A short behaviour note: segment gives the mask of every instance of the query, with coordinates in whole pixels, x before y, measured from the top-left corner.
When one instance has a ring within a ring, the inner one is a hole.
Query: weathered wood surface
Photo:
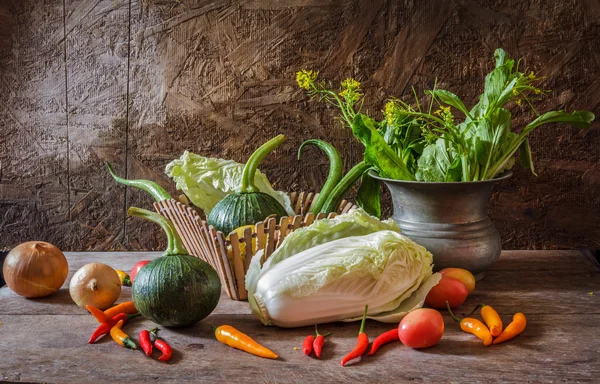
[[[313,328],[283,329],[263,327],[251,314],[247,303],[232,301],[223,296],[216,310],[203,321],[190,328],[161,330],[162,335],[176,350],[169,365],[149,359],[140,351],[127,350],[106,339],[92,346],[85,343],[97,324],[91,316],[71,303],[66,286],[53,296],[44,299],[30,300],[19,297],[7,288],[0,289],[0,380],[34,382],[145,382],[149,381],[256,383],[363,382],[417,381],[428,382],[508,382],[593,381],[600,377],[600,355],[597,343],[597,330],[600,325],[600,272],[596,263],[575,251],[515,251],[503,253],[499,261],[486,275],[459,311],[463,312],[482,302],[494,306],[506,323],[518,309],[527,315],[528,324],[524,333],[512,341],[496,346],[484,347],[474,336],[461,332],[451,318],[444,313],[446,331],[440,344],[425,350],[412,350],[399,344],[386,346],[374,357],[344,368],[339,365],[340,358],[354,346],[358,323],[333,323],[320,326],[320,330],[334,333],[328,338],[321,361],[303,356],[300,348],[303,339]],[[227,347],[215,341],[209,325],[231,324],[281,354],[277,361],[261,359]],[[85,263],[101,260],[115,268],[128,270],[140,259],[157,257],[159,253],[106,253],[67,253],[71,275]],[[136,319],[126,326],[127,332],[136,339],[139,331],[154,326],[149,320]],[[371,338],[392,326],[369,321],[366,329]],[[130,291],[125,287],[120,302],[129,299]]]
[[[470,104],[480,92],[483,78],[492,66],[491,54],[500,45],[515,57],[525,56],[524,66],[546,77],[541,87],[554,90],[536,109],[597,109],[600,99],[600,4],[595,0],[576,1],[448,0],[407,1],[379,0],[251,0],[61,0],[3,0],[0,9],[0,249],[33,239],[46,240],[66,250],[122,250],[161,249],[165,243],[156,226],[126,216],[125,207],[132,205],[151,206],[147,195],[115,185],[103,169],[104,160],[113,162],[121,175],[156,179],[173,193],[174,184],[163,174],[164,165],[187,149],[203,155],[227,157],[243,162],[258,144],[282,132],[290,139],[262,165],[276,188],[287,190],[319,190],[327,173],[326,158],[314,151],[297,163],[294,151],[303,140],[315,137],[331,141],[342,151],[346,169],[361,159],[361,146],[335,118],[335,111],[308,99],[294,84],[294,73],[300,68],[313,68],[335,83],[351,75],[362,81],[367,96],[365,110],[380,111],[387,95],[410,97],[411,86],[419,90],[431,88],[437,75],[441,87],[454,91]],[[600,248],[600,124],[597,120],[592,130],[583,132],[559,124],[533,132],[530,140],[539,178],[517,167],[513,179],[498,187],[491,200],[491,216],[501,232],[504,248]],[[515,109],[517,127],[531,119],[531,112]],[[385,213],[390,214],[390,200],[385,195]]]

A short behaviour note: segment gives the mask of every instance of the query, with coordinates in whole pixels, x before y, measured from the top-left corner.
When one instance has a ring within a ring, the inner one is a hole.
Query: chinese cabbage
[[[274,325],[282,327],[296,327],[335,321],[352,320],[363,313],[365,304],[369,305],[368,316],[377,320],[387,322],[397,322],[406,312],[421,306],[430,288],[439,281],[439,274],[432,274],[432,255],[424,248],[398,232],[391,230],[381,230],[361,236],[352,236],[326,242],[291,255],[275,263],[265,264],[258,274],[256,270],[246,278],[252,312],[266,325]],[[259,259],[261,255],[257,254],[254,259]]]

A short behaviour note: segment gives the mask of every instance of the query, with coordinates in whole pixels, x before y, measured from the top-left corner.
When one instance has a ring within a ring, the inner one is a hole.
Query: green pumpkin
[[[160,225],[167,234],[168,246],[163,256],[147,264],[137,274],[132,287],[132,296],[134,304],[142,316],[166,327],[180,327],[193,325],[208,316],[215,308],[219,301],[221,293],[221,284],[218,274],[212,266],[196,257],[188,255],[172,223],[157,213],[133,207],[129,209],[129,214],[147,219]]]
[[[186,255],[164,256],[154,260],[142,268],[136,276],[132,289],[132,295],[135,306],[142,315],[158,324],[168,327],[175,327],[192,325],[203,319],[211,313],[218,304],[221,292],[221,284],[217,273],[209,264],[195,257]]]
[[[276,199],[269,195],[261,192],[254,193],[239,193],[228,195],[215,205],[208,218],[209,223],[218,230],[227,234],[244,225],[255,224],[272,215],[279,217],[288,215],[286,211]]]
[[[244,225],[255,224],[273,215],[277,218],[288,215],[285,209],[273,196],[260,192],[254,183],[255,174],[259,164],[266,155],[285,141],[285,135],[279,135],[261,146],[250,156],[243,170],[240,191],[226,196],[214,206],[207,218],[207,222],[217,230],[227,234]]]

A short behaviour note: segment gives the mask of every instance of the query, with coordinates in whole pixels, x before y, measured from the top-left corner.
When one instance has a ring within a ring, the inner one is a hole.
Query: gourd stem
[[[145,209],[134,207],[130,207],[127,213],[131,216],[136,216],[157,224],[163,229],[167,237],[167,248],[163,254],[163,256],[178,255],[189,255],[185,248],[181,239],[177,233],[175,228],[171,222],[159,214]]]
[[[301,144],[298,150],[298,159],[300,159],[301,151],[305,145],[314,145],[321,149],[328,157],[330,165],[328,176],[318,196],[313,203],[310,209],[310,213],[319,213],[330,193],[331,193],[342,177],[343,167],[342,159],[339,153],[335,147],[329,143],[322,140],[314,139],[310,139]]]
[[[254,183],[254,177],[258,166],[264,158],[269,153],[283,143],[286,138],[284,135],[278,135],[261,146],[252,154],[246,163],[242,173],[241,188],[240,192],[247,193],[258,192],[259,190]]]
[[[141,189],[149,193],[156,201],[160,201],[172,199],[169,193],[156,183],[150,180],[129,180],[119,177],[114,171],[110,163],[106,162],[106,165],[112,177],[119,183],[124,185]]]

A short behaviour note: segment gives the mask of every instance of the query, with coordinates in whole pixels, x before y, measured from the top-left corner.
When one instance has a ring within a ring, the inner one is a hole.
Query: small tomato
[[[459,280],[463,282],[467,288],[470,294],[475,288],[476,282],[474,275],[469,271],[464,269],[458,268],[446,268],[439,271],[442,275],[454,278]]]
[[[446,308],[446,301],[448,301],[451,308],[455,308],[458,307],[464,303],[467,297],[469,292],[466,285],[461,281],[452,277],[444,276],[442,274],[442,277],[438,284],[433,287],[429,292],[425,300],[425,303],[432,308],[442,309]]]
[[[141,268],[147,264],[150,263],[151,260],[142,260],[135,264],[131,271],[131,272],[129,275],[132,284],[134,281],[135,277]]]
[[[399,338],[402,343],[408,347],[413,348],[425,348],[430,347],[438,343],[442,337],[444,332],[444,321],[442,316],[437,310],[426,308],[421,308],[412,311],[405,316],[401,321],[398,328]]]

